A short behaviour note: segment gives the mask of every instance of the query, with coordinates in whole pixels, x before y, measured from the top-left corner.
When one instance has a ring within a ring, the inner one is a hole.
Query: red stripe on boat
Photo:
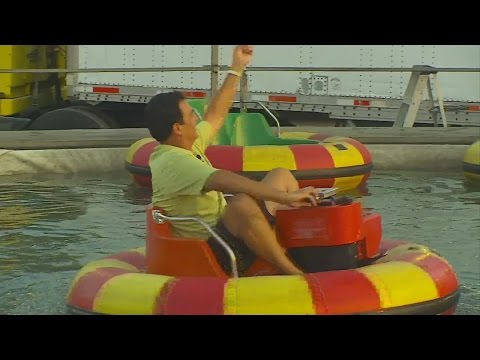
[[[136,183],[142,186],[147,187],[152,187],[151,177],[149,176],[138,175],[134,174],[133,176]]]
[[[457,307],[457,305],[455,305],[453,306],[444,312],[439,315],[454,315],[456,311]]]
[[[98,291],[107,281],[116,276],[131,272],[124,269],[104,267],[106,268],[100,268],[81,277],[76,283],[69,296],[68,304],[77,308],[89,311],[93,311],[93,304]]]
[[[415,263],[420,267],[428,273],[436,283],[440,298],[452,293],[457,290],[459,286],[457,278],[453,270],[449,264],[443,260],[437,257],[433,256],[429,256]]]
[[[214,145],[207,148],[205,154],[211,163],[213,167],[230,171],[237,172],[243,171],[243,146],[234,146]]]
[[[362,312],[375,310],[380,307],[380,300],[376,289],[366,276],[361,273],[354,270],[347,270],[343,271],[329,272],[309,274],[305,276],[313,295],[314,303],[317,314],[345,314]]]
[[[311,170],[334,169],[335,165],[331,153],[321,145],[305,145],[291,145],[289,146],[294,156],[297,170]],[[301,188],[310,186],[317,187],[333,187],[335,181],[335,177],[331,178],[305,180],[307,179],[299,179],[298,181]]]
[[[133,157],[132,164],[138,166],[142,166],[147,167],[149,166],[149,162],[150,156],[154,150],[155,147],[159,145],[160,144],[156,141],[152,141],[140,147],[136,152]]]
[[[446,261],[434,256],[429,256],[425,257],[423,253],[408,253],[395,259],[399,261],[407,261],[412,263],[421,268],[431,276],[435,283],[440,297],[448,296],[459,288],[458,280],[452,268]]]
[[[331,154],[328,150],[321,145],[309,145],[304,144],[300,145],[291,145],[289,146],[294,156],[296,164],[296,170],[306,170],[329,169],[334,169],[335,165]]]
[[[106,258],[112,259],[116,259],[130,264],[141,270],[145,267],[146,261],[145,257],[143,254],[133,251],[129,251],[120,253],[108,257]]]
[[[165,290],[160,292],[155,309],[155,314],[176,315],[222,315],[224,312],[224,292],[225,284],[228,279],[216,278],[178,278],[171,282]]]
[[[380,252],[383,253],[397,247],[405,244],[409,242],[401,240],[400,240],[383,240],[380,244]]]
[[[361,154],[364,160],[364,164],[368,164],[372,163],[372,160],[371,155],[369,151],[365,145],[356,140],[349,138],[347,138],[343,140],[342,141],[350,144],[354,146]]]
[[[327,179],[323,179],[303,180],[298,180],[299,186],[301,188],[312,186],[312,187],[323,188],[329,188],[333,187],[335,182],[335,178],[325,178]]]

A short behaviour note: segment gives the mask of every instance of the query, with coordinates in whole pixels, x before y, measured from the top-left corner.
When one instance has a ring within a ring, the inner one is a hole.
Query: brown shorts
[[[244,241],[230,233],[223,223],[221,219],[220,219],[213,229],[230,247],[233,251],[236,257],[239,276],[244,276],[246,271],[251,267],[257,258],[256,254],[246,245]],[[227,275],[232,275],[231,261],[228,254],[215,238],[211,237],[207,240],[209,245],[216,257],[220,265]],[[271,226],[274,226],[275,222],[275,217],[270,214],[263,201],[259,201],[258,203],[265,217]]]

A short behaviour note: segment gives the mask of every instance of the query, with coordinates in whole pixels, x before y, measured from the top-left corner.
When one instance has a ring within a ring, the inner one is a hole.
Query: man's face
[[[196,128],[198,117],[192,107],[188,104],[186,100],[182,100],[179,104],[180,109],[182,113],[183,119],[183,124],[181,125],[182,133],[182,138],[190,140],[192,143],[197,139],[198,135]]]

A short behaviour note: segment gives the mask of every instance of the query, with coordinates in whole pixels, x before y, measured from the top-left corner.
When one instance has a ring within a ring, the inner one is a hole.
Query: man
[[[275,212],[282,205],[293,207],[316,205],[315,189],[310,187],[299,190],[297,181],[289,171],[284,169],[274,169],[261,182],[255,181],[231,172],[213,168],[205,155],[205,150],[223,125],[233,101],[244,69],[251,61],[254,49],[249,45],[235,46],[231,68],[222,86],[207,108],[203,120],[197,125],[197,116],[182,94],[178,92],[155,95],[146,106],[145,117],[151,134],[160,144],[151,155],[149,164],[152,175],[152,203],[165,211],[166,215],[176,217],[199,217],[215,228],[236,253],[240,276],[244,273],[258,256],[269,262],[284,274],[302,274],[301,270],[292,263],[277,240],[273,226]],[[193,222],[179,222],[172,225],[174,233],[180,237],[206,239],[211,235],[200,224]],[[212,241],[208,241],[224,270],[229,273],[229,263],[224,250]],[[227,205],[223,193],[236,194]]]

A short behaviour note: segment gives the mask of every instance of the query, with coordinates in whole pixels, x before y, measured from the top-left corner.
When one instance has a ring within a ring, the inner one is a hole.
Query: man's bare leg
[[[264,178],[262,182],[269,184],[273,188],[283,191],[290,192],[299,190],[298,182],[290,171],[282,168],[278,168],[269,172]],[[265,201],[266,206],[269,212],[275,217],[276,210],[280,208],[286,208],[286,206],[273,202],[269,201]]]
[[[278,242],[274,228],[269,224],[258,204],[256,200],[249,196],[244,194],[240,194],[230,199],[222,221],[231,234],[242,239],[251,250],[278,268],[283,274],[302,274],[303,272],[291,262]],[[298,184],[296,180],[288,170],[282,169],[275,169],[268,174],[262,181],[277,189],[288,192],[298,190]],[[266,202],[267,209],[273,216],[280,205],[273,202]]]

